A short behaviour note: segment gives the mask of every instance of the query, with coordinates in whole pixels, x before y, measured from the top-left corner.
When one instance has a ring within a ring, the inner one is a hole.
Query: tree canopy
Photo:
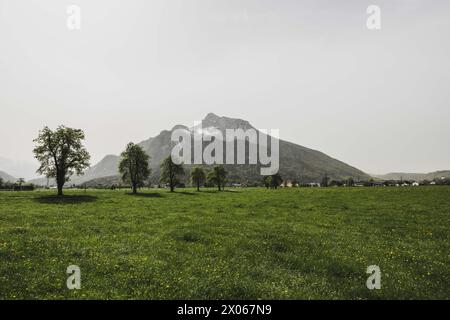
[[[274,174],[276,175],[265,176],[264,179],[264,183],[267,188],[270,188],[277,189],[283,181],[283,180],[280,174],[278,173]]]
[[[327,174],[325,174],[325,175],[322,179],[321,186],[323,187],[327,187],[329,186],[329,182],[330,180]]]
[[[198,191],[200,190],[200,186],[203,182],[204,183],[206,176],[204,171],[201,167],[197,166],[191,170],[191,180],[192,184],[196,186]]]
[[[126,150],[121,153],[121,160],[119,164],[119,172],[121,173],[122,179],[125,183],[130,183],[133,194],[137,193],[137,188],[143,186],[145,182],[148,178],[150,174],[149,162],[150,156],[144,151],[142,147],[131,142],[126,146]]]
[[[173,162],[171,156],[169,155],[168,157],[164,159],[160,166],[161,168],[161,176],[160,180],[161,182],[169,184],[170,190],[172,192],[174,191],[175,187],[180,181],[180,177],[185,175],[183,174],[185,174],[182,164],[178,164],[178,165]]]
[[[57,183],[58,195],[63,195],[63,187],[73,174],[81,175],[85,169],[89,167],[90,155],[82,143],[85,138],[83,130],[70,128],[63,126],[59,126],[54,132],[46,126],[39,132],[38,136],[34,141],[36,145],[33,151],[36,159],[41,163],[37,173],[50,177],[54,177]]]
[[[213,170],[208,173],[207,178],[208,183],[212,184],[217,185],[219,192],[225,186],[226,178],[227,173],[224,168],[223,165],[218,165],[213,168]]]

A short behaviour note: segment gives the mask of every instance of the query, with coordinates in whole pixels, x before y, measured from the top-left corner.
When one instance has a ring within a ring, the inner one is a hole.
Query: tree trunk
[[[57,185],[58,191],[58,196],[62,196],[63,194],[63,185],[59,182],[57,183],[58,187]]]
[[[132,190],[133,194],[136,194],[137,192],[137,188],[135,184],[132,185]]]
[[[174,192],[174,180],[175,180],[173,175],[174,175],[172,171],[171,171],[169,175],[170,175],[169,181],[170,187],[170,192]]]
[[[63,186],[65,182],[65,173],[64,173],[59,170],[57,170],[56,179],[58,192],[58,196],[62,196],[63,194]]]
[[[200,183],[198,180],[197,185],[197,191],[200,191]]]

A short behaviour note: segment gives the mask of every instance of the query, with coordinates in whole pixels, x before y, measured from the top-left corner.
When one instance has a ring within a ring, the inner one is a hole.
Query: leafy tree
[[[223,165],[218,165],[213,168],[213,170],[208,173],[207,177],[207,181],[211,184],[217,185],[218,186],[218,190],[221,191],[225,184],[226,178],[227,173],[224,168]]]
[[[321,185],[323,187],[328,187],[329,185],[329,177],[326,175],[325,175],[322,180]]]
[[[270,176],[269,177],[269,184],[270,188],[276,189],[280,186],[283,181],[283,180],[280,174],[278,173],[275,174]]]
[[[331,180],[331,183],[330,181],[329,186],[333,186],[332,187],[336,186],[341,187],[343,184],[343,182],[338,180]]]
[[[161,179],[160,177],[161,182],[168,183],[170,187],[170,192],[174,192],[175,187],[179,182],[179,178],[185,174],[182,164],[176,165],[178,164],[173,163],[171,156],[169,155],[168,157],[164,159],[160,166],[161,168]]]
[[[137,192],[137,188],[143,186],[150,175],[149,162],[150,157],[142,148],[142,147],[131,142],[126,146],[126,150],[121,153],[121,160],[119,164],[119,171],[122,176],[122,180],[127,183],[130,183],[132,191],[135,195]]]
[[[350,177],[347,181],[347,186],[352,187],[354,186],[354,181],[352,177]]]
[[[0,189],[4,188],[3,187],[3,182],[4,184],[3,178],[0,177]]]
[[[271,184],[271,176],[264,176],[263,180],[264,186],[268,189],[270,188]]]
[[[19,185],[19,189],[22,190],[22,186],[25,182],[25,179],[23,178],[19,178],[16,183]]]
[[[38,137],[33,141],[37,144],[33,151],[36,159],[41,163],[37,173],[45,175],[47,178],[54,177],[57,183],[58,195],[63,195],[63,186],[75,172],[78,175],[83,174],[83,170],[89,167],[90,155],[81,142],[86,138],[83,130],[70,128],[63,126],[59,126],[54,132],[46,126],[39,132]]]
[[[206,176],[204,171],[200,166],[199,168],[198,166],[193,168],[190,174],[191,176],[191,181],[193,185],[196,185],[197,189],[197,191],[200,191],[200,186],[205,180]]]

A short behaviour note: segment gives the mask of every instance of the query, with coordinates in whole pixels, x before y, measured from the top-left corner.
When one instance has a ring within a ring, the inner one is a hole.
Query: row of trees
[[[191,183],[196,186],[198,191],[199,191],[201,184],[216,185],[219,191],[223,190],[225,186],[227,173],[222,165],[216,166],[210,171],[206,174],[202,167],[197,166],[192,169],[191,174]]]
[[[63,195],[63,186],[73,174],[81,175],[85,169],[89,167],[90,155],[82,143],[86,136],[82,130],[60,126],[54,131],[46,127],[40,131],[38,136],[34,141],[36,145],[33,151],[36,158],[40,163],[38,173],[46,176],[55,178],[59,195]],[[138,188],[144,185],[151,173],[149,166],[150,157],[140,146],[130,142],[121,154],[119,169],[123,181],[130,184],[132,190],[135,194]],[[200,167],[193,167],[190,176],[192,184],[199,190],[202,184],[216,185],[219,191],[225,187],[227,171],[220,164],[207,173]],[[166,183],[172,192],[179,183],[181,177],[185,175],[184,166],[175,164],[169,155],[160,165],[161,169],[161,182]],[[264,177],[264,185],[268,188],[276,188],[282,184],[283,180],[279,174]],[[321,186],[342,185],[352,186],[356,183],[350,177],[346,182],[330,180],[327,175],[323,178]],[[17,184],[22,185],[24,181],[20,180]],[[0,185],[5,184],[0,180]]]
[[[279,173],[275,174],[276,175],[267,176],[263,178],[263,183],[266,188],[277,189],[280,185],[286,187],[289,182],[292,187],[303,186],[297,180],[293,180],[289,181],[283,179]],[[343,181],[331,180],[326,174],[322,179],[320,186],[324,187],[335,186],[344,186],[342,185],[350,186],[354,186],[354,182],[353,177]]]
[[[19,190],[17,191],[24,190],[32,190],[34,189],[34,185],[32,184],[26,184],[24,178],[20,178],[15,182],[8,181],[4,181],[3,178],[0,177],[0,189],[13,190]]]
[[[346,180],[333,180],[328,177],[328,175],[325,175],[322,179],[321,186],[323,187],[342,186],[347,186],[351,187],[355,185],[354,179],[351,177]]]
[[[50,129],[46,126],[40,131],[38,136],[34,141],[36,145],[33,151],[36,159],[40,162],[40,166],[37,172],[48,177],[55,178],[57,185],[58,195],[63,195],[63,186],[73,174],[81,175],[85,169],[89,167],[90,156],[83,144],[85,137],[83,130],[60,126],[54,131]],[[142,186],[148,178],[151,172],[149,165],[150,157],[140,146],[133,143],[129,143],[121,154],[121,160],[119,166],[119,171],[123,181],[130,184],[133,193],[137,193],[137,189]],[[198,190],[205,181],[218,186],[219,191],[223,189],[226,178],[226,172],[223,166],[216,166],[207,175],[202,167],[195,167],[191,172],[191,181],[196,185]],[[184,166],[175,164],[169,155],[160,165],[161,169],[161,182],[166,183],[172,192],[179,183],[181,177],[185,175]]]
[[[119,167],[122,181],[130,183],[133,193],[137,193],[137,189],[145,184],[151,172],[149,168],[149,164],[150,158],[140,146],[130,142],[123,153],[122,151]],[[198,166],[191,170],[191,183],[196,186],[199,192],[200,186],[206,183],[216,185],[219,191],[223,189],[226,179],[226,172],[223,166],[215,166],[207,175],[202,167]],[[180,182],[181,178],[185,175],[185,170],[181,164],[175,164],[172,160],[171,156],[167,156],[160,165],[161,171],[161,175],[160,182],[165,183],[169,186],[171,192],[174,192],[175,188]]]

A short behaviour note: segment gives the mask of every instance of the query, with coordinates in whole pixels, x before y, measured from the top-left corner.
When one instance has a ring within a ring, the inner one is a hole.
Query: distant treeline
[[[33,184],[24,184],[13,182],[5,182],[0,179],[0,190],[7,191],[32,191],[36,188],[35,187]]]
[[[355,181],[351,178],[346,180],[333,180],[324,178],[321,183],[311,182],[299,182],[295,180],[282,180],[280,175],[274,176],[264,177],[260,183],[252,183],[246,180],[240,182],[226,181],[225,187],[230,188],[264,187],[273,189],[280,188],[289,188],[296,187],[300,188],[317,187],[380,187],[378,186],[391,187],[419,186],[438,185],[450,185],[450,178],[443,178],[431,180],[416,181],[412,180],[394,180],[378,181],[374,180],[360,181]],[[130,188],[128,184],[120,182],[120,179],[114,179],[114,183],[108,183],[108,181],[103,181],[100,183],[94,183],[78,185],[74,184],[66,187],[69,188],[94,189],[109,189],[113,190],[118,189],[125,189]],[[168,188],[169,186],[164,183],[153,183],[149,179],[146,183],[139,185],[139,188]],[[177,183],[176,186],[178,188],[195,187],[195,185],[186,181]],[[202,187],[214,187],[214,183],[209,183],[206,180],[202,185]]]
[[[370,187],[384,186],[386,187],[417,186],[450,185],[450,178],[442,178],[431,180],[416,181],[412,180],[395,180],[377,181],[373,180],[363,181],[353,181],[353,179],[341,180],[329,180],[323,179],[322,183],[311,182],[311,183],[298,182],[294,180],[283,180],[278,175],[276,179],[272,178],[264,178],[261,183],[251,183],[245,180],[241,182],[226,182],[224,187],[231,188],[262,187],[271,188],[288,188],[297,187],[301,188],[314,187]],[[87,184],[78,185],[74,184],[65,186],[66,189],[74,188],[79,189],[108,189],[112,190],[129,188],[128,184],[120,182],[120,179],[114,179],[114,182],[109,183],[105,181],[102,183],[85,185]],[[51,189],[48,187],[40,186],[36,186],[32,184],[21,184],[17,182],[5,182],[0,180],[0,190],[7,191],[31,191],[37,188],[42,188]],[[153,183],[150,181],[139,186],[141,188],[168,188],[169,186],[164,183]],[[195,187],[192,183],[178,182],[176,188]],[[215,185],[206,181],[201,185],[204,187],[213,187]],[[269,181],[274,180],[274,182]]]

